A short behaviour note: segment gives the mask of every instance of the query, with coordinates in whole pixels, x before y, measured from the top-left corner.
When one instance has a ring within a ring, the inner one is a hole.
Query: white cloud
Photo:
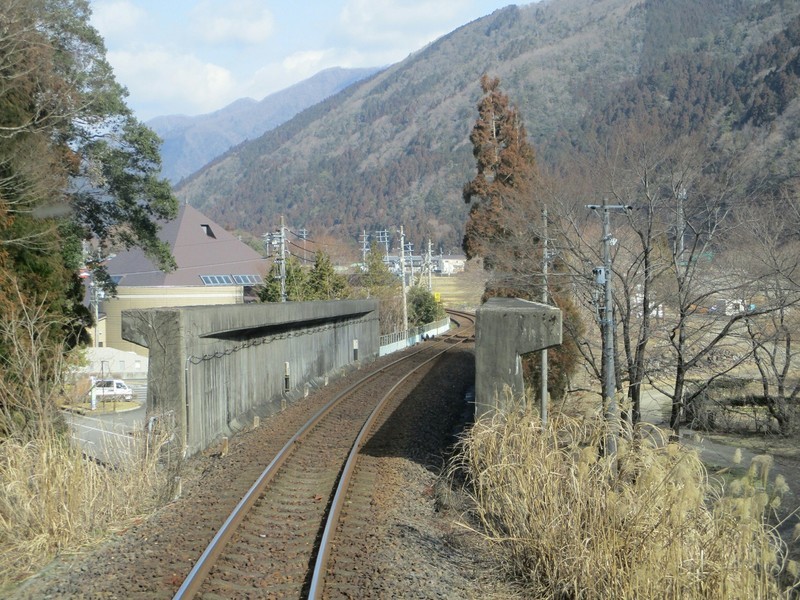
[[[137,91],[137,100],[143,104],[157,104],[162,107],[157,114],[165,114],[165,112],[193,114],[212,111],[236,99],[236,86],[234,78],[230,71],[212,63],[204,62],[191,54],[177,54],[158,48],[153,48],[135,52],[127,51],[109,53],[108,58],[114,69],[118,80]],[[146,119],[157,115],[139,115]]]
[[[282,66],[287,72],[300,74],[315,73],[326,67],[333,60],[337,60],[332,56],[333,52],[329,50],[318,50],[316,51],[308,51],[298,52],[288,56],[282,61]]]
[[[255,71],[243,87],[240,96],[247,96],[259,100],[270,94],[283,89],[310,77],[326,69],[334,67],[353,68],[378,66],[391,63],[391,60],[376,59],[378,55],[374,53],[366,55],[354,50],[330,48],[323,50],[297,52],[286,57],[279,61],[274,61],[263,65]]]
[[[240,97],[248,96],[259,99],[333,66],[349,68],[383,66],[395,63],[483,11],[488,12],[499,0],[300,0],[292,2],[284,0],[89,0],[93,12],[92,23],[106,40],[108,56],[118,81],[130,90],[129,103],[141,119],[172,113],[195,114],[215,110]]]
[[[118,37],[125,37],[131,34],[146,17],[145,11],[128,0],[112,0],[102,1],[92,3],[92,12],[91,23],[105,38]]]
[[[197,5],[192,11],[191,15],[193,32],[202,40],[211,43],[219,43],[236,42],[250,44],[257,44],[265,42],[272,35],[274,27],[274,19],[272,13],[257,0],[205,0]]]

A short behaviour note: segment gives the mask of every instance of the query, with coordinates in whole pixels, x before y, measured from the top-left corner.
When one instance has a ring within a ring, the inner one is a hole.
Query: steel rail
[[[334,533],[339,521],[351,478],[355,468],[359,453],[372,429],[374,423],[383,411],[397,388],[418,371],[423,366],[437,359],[456,346],[449,346],[422,363],[395,383],[382,398],[363,425],[352,447],[340,477],[339,482],[329,509],[324,530],[321,536],[308,596],[309,599],[317,600],[321,599],[324,587],[324,574],[327,568]]]
[[[278,470],[287,460],[296,444],[323,418],[350,393],[384,372],[390,367],[407,360],[426,350],[428,346],[394,361],[355,382],[337,395],[324,406],[289,439],[242,498],[212,539],[190,571],[173,597],[173,600],[189,600],[195,596],[229,541],[246,515],[261,495]],[[456,334],[450,334],[444,341],[450,337],[456,337]]]

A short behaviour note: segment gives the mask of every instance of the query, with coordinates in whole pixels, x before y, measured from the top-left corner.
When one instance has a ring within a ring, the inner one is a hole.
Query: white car
[[[131,401],[134,395],[133,391],[124,381],[117,379],[100,379],[95,381],[91,391],[91,400],[92,408],[95,408],[97,400],[104,401],[124,400]]]

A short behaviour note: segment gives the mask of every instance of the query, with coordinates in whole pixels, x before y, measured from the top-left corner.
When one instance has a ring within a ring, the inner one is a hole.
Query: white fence
[[[383,356],[406,348],[417,344],[426,336],[434,336],[448,331],[450,327],[450,321],[449,316],[435,322],[426,325],[410,328],[407,331],[397,332],[380,336],[380,345],[379,356]]]

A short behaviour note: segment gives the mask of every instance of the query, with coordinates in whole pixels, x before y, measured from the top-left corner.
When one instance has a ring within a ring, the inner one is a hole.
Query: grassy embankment
[[[0,590],[34,574],[55,556],[79,551],[83,547],[94,544],[110,534],[124,528],[170,499],[175,472],[165,460],[161,450],[167,440],[139,437],[138,445],[143,451],[137,456],[129,457],[127,448],[120,448],[115,468],[99,464],[87,459],[66,432],[48,428],[32,439],[6,438],[0,446],[0,476],[4,482],[0,494],[0,541],[4,549],[0,557]]]
[[[439,293],[444,306],[451,309],[473,311],[481,305],[481,297],[484,290],[485,276],[482,271],[476,272],[471,271],[450,276],[433,277],[432,284],[434,293]]]
[[[554,415],[545,428],[535,415],[513,414],[477,423],[464,440],[452,472],[465,480],[469,499],[466,526],[476,528],[492,542],[502,569],[523,586],[531,598],[634,599],[741,599],[790,597],[781,586],[796,581],[798,564],[785,558],[788,552],[775,530],[765,524],[765,515],[778,506],[788,486],[781,475],[770,481],[771,456],[758,456],[742,476],[725,482],[710,477],[694,449],[666,442],[666,434],[650,426],[640,430],[640,439],[620,442],[618,463],[602,457],[598,451],[605,432],[601,420]]]

